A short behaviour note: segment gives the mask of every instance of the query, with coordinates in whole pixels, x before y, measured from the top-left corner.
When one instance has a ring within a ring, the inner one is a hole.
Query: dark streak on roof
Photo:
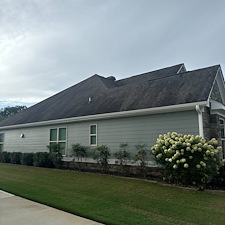
[[[60,119],[90,115],[117,112],[157,107],[182,104],[186,103],[206,101],[208,98],[219,67],[219,65],[193,71],[177,73],[183,64],[179,64],[174,66],[116,81],[98,75],[94,75],[87,79],[51,97],[31,107],[12,117],[0,122],[0,127],[5,126],[29,123]],[[89,102],[89,98],[91,98],[91,102]]]

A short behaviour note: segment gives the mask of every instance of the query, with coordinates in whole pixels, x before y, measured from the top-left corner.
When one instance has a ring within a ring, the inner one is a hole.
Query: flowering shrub
[[[207,142],[205,139],[200,136],[178,134],[175,132],[159,135],[156,144],[151,148],[151,152],[155,157],[156,162],[161,165],[164,169],[165,173],[165,179],[171,182],[179,183],[198,186],[199,188],[203,188],[205,184],[209,182],[217,173],[222,163],[219,158],[219,152],[223,149],[220,147],[218,147],[218,141],[214,138]]]

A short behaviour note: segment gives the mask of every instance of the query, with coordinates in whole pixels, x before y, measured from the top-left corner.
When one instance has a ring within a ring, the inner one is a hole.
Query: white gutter
[[[176,105],[166,106],[151,108],[135,110],[126,111],[109,113],[99,114],[84,116],[69,118],[45,121],[30,123],[14,125],[0,127],[0,131],[1,130],[21,128],[33,127],[38,126],[42,126],[58,124],[63,124],[75,122],[89,121],[94,120],[104,119],[117,118],[126,117],[137,116],[153,114],[163,113],[172,112],[183,111],[194,110],[196,109],[196,105],[201,106],[206,106],[207,102],[208,101],[202,101],[204,102],[199,102],[182,104]]]
[[[196,110],[198,114],[198,119],[199,131],[199,135],[203,137],[204,138],[203,122],[202,107],[201,109],[200,105],[196,105]]]

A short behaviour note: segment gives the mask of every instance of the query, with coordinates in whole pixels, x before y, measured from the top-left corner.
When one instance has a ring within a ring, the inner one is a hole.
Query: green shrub
[[[78,162],[81,161],[82,163],[82,159],[87,157],[88,155],[88,147],[82,145],[78,143],[74,144],[72,146],[71,158],[72,156],[73,160],[74,161],[76,161],[76,157]]]
[[[217,146],[218,144],[217,140],[213,139],[207,142],[205,139],[199,136],[178,134],[175,132],[169,133],[163,135],[159,135],[156,144],[152,147],[151,152],[155,157],[155,161],[164,168],[165,173],[165,177],[168,181],[173,182],[180,184],[191,185],[195,185],[202,189],[204,188],[205,184],[209,182],[217,173],[221,165],[221,161],[219,159],[219,153],[222,148]]]
[[[29,166],[33,166],[34,158],[34,153],[23,153],[21,159],[21,164]]]
[[[49,149],[50,154],[61,153],[62,148],[59,143],[52,143],[46,147]]]
[[[215,189],[220,189],[225,190],[225,166],[223,165],[224,166],[220,167],[218,174],[214,177],[213,177],[212,181],[209,182],[211,183],[207,184],[207,187]]]
[[[127,150],[128,146],[128,143],[120,143],[120,150],[118,152],[114,153],[115,158],[116,156],[116,160],[115,162],[120,168],[120,172],[125,173],[123,174],[127,174],[129,173],[128,168],[129,167],[126,167],[129,162],[130,162],[131,156],[130,152]]]
[[[107,173],[109,169],[109,163],[108,165],[109,158],[111,154],[110,155],[110,150],[107,145],[103,145],[98,147],[97,147],[94,152],[93,157],[97,162],[100,166],[101,171],[105,173]]]
[[[51,158],[53,163],[53,167],[58,168],[58,169],[62,168],[63,162],[62,163],[62,158],[63,158],[61,153],[59,152],[51,154]]]
[[[13,164],[21,164],[21,159],[22,153],[20,152],[11,152],[10,155],[10,163]]]
[[[0,153],[1,154],[0,157],[0,161],[3,163],[10,163],[10,153],[5,151]]]
[[[61,153],[63,149],[59,143],[53,143],[50,145],[46,147],[50,150],[49,151],[51,156],[50,155],[53,165],[53,167],[55,167],[59,169],[60,168],[62,168],[62,158],[63,158]]]
[[[134,156],[134,160],[133,163],[136,163],[138,167],[139,173],[142,177],[146,177],[147,169],[147,153],[148,155],[147,145],[145,144],[140,143],[135,146],[137,150],[137,154]]]
[[[79,170],[80,170],[84,169],[84,165],[81,163],[79,163],[83,161],[81,160],[84,159],[88,156],[88,153],[89,147],[81,145],[82,144],[77,143],[72,145],[71,155],[73,162],[74,166],[74,170],[77,166]],[[77,162],[77,163],[74,162],[78,161]]]
[[[34,163],[33,161],[34,166],[40,167],[44,167],[51,168],[53,167],[53,163],[52,158],[50,153],[44,152],[38,152],[34,154]]]

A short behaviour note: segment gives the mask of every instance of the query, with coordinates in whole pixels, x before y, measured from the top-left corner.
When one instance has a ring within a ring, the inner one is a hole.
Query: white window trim
[[[61,155],[64,156],[66,156],[67,152],[67,135],[68,137],[67,129],[68,131],[67,127],[57,127],[53,128],[50,128],[49,133],[49,143],[58,143],[56,144],[61,143],[65,143],[65,155]],[[66,129],[66,140],[63,140],[59,141],[59,129]],[[57,137],[56,141],[52,141],[50,140],[51,134],[51,130],[52,130],[55,129],[57,130]]]
[[[223,149],[222,148],[223,153],[222,151],[222,158],[224,162],[225,160],[225,150]],[[224,127],[224,135],[225,133],[225,120],[223,118],[219,118],[219,122],[220,120],[223,121]],[[225,136],[223,139],[221,136],[221,126],[220,129],[220,134],[221,142],[223,141],[225,141]],[[223,148],[223,144],[221,143],[222,145]]]
[[[98,134],[97,136],[98,132],[98,128],[97,124],[90,124],[89,127],[89,145],[92,146],[97,146],[98,142]],[[96,126],[96,134],[91,134],[91,126]],[[96,136],[96,144],[91,144],[91,138],[92,136]]]

